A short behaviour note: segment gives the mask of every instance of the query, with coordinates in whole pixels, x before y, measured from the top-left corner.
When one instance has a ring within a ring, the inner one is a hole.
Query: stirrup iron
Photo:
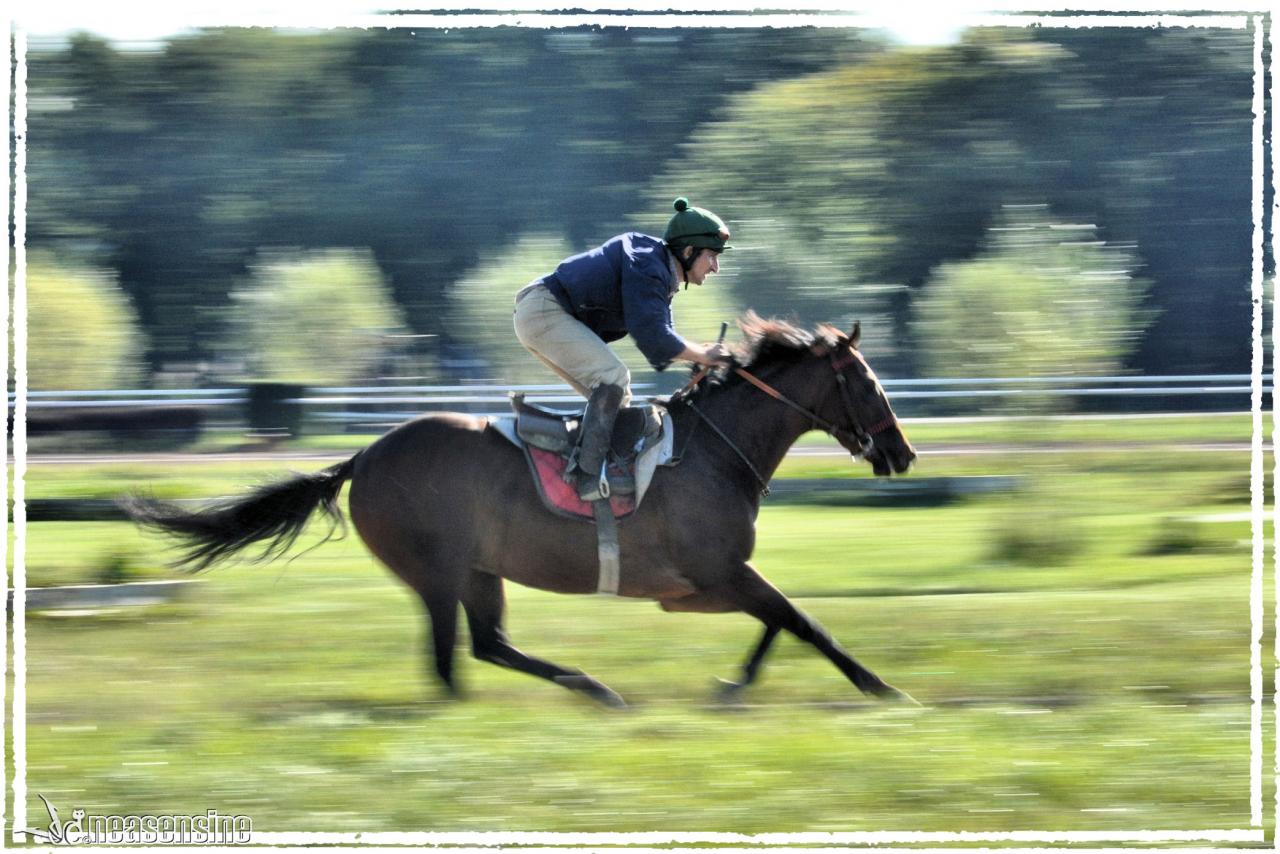
[[[607,478],[607,468],[608,464],[607,459],[602,465],[599,473],[594,478],[587,472],[579,468],[571,481],[579,491],[578,495],[579,499],[585,502],[592,502],[610,499],[611,488]]]

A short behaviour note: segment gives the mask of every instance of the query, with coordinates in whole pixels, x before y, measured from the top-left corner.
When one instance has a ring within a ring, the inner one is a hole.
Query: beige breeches
[[[517,294],[514,316],[514,325],[517,337],[524,346],[584,397],[590,397],[591,390],[600,385],[617,385],[624,389],[623,406],[630,402],[630,372],[604,341],[586,326],[566,312],[544,285],[539,283],[525,288]]]

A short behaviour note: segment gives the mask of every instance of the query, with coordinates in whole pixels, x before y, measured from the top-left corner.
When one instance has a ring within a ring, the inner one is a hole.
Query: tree
[[[1242,370],[1247,365],[1249,252],[1249,109],[1252,36],[1244,31],[1116,30],[974,29],[956,46],[892,52],[789,80],[769,82],[734,97],[714,121],[699,125],[682,155],[652,184],[651,205],[672,185],[729,218],[736,242],[754,250],[743,254],[742,298],[754,304],[793,305],[801,314],[891,311],[905,334],[912,292],[921,288],[938,265],[973,257],[1003,203],[1014,198],[1043,201],[1070,220],[1097,222],[1111,239],[1141,246],[1145,272],[1164,311],[1132,363],[1164,371]],[[923,370],[904,349],[877,362],[891,374]]]
[[[918,287],[937,262],[972,255],[993,209],[1005,192],[1025,180],[1026,149],[1018,140],[1027,123],[1018,121],[1044,100],[1041,92],[1063,57],[1053,45],[1038,45],[1016,35],[970,33],[965,44],[947,48],[895,52],[794,79],[768,83],[733,100],[719,121],[701,126],[694,135],[686,156],[657,185],[697,186],[697,203],[724,209],[721,214],[743,222],[734,239],[755,251],[743,252],[742,299],[766,310],[865,315],[902,309],[905,289]]]
[[[339,384],[372,378],[376,368],[389,354],[388,335],[398,332],[404,325],[399,309],[391,302],[383,276],[366,249],[331,249],[310,251],[265,250],[252,265],[249,280],[234,292],[232,350],[243,358],[248,379],[310,384]]]
[[[1147,284],[1131,275],[1137,264],[1132,250],[1098,241],[1094,227],[1055,223],[1045,205],[1004,207],[980,254],[970,260],[944,263],[919,293],[913,306],[913,334],[928,373],[938,376],[1001,377],[1046,377],[1114,373],[1153,317],[1141,307]],[[1034,401],[1042,409],[1047,401]]]
[[[33,390],[103,389],[133,386],[139,382],[143,341],[133,308],[112,273],[95,266],[62,260],[49,251],[33,250],[27,264],[28,311],[27,324],[28,387]]]
[[[459,280],[452,290],[452,308],[450,313],[455,319],[454,338],[487,363],[490,379],[519,383],[537,384],[559,382],[557,378],[537,360],[527,353],[515,336],[512,321],[515,293],[533,280],[552,271],[559,262],[574,252],[562,235],[547,233],[530,233],[501,248]]]
[[[915,369],[911,352],[887,347],[904,340],[911,295],[939,264],[972,257],[1004,200],[1033,198],[1072,220],[1089,215],[1112,239],[1140,244],[1154,299],[1165,309],[1131,363],[1164,371],[1242,371],[1248,363],[1251,30],[1118,28],[975,28],[957,46],[888,50],[853,30],[799,28],[758,30],[607,28],[424,30],[401,27],[303,34],[239,28],[176,38],[158,52],[126,51],[83,35],[61,50],[31,51],[30,234],[32,245],[88,240],[118,272],[148,334],[151,365],[208,358],[224,338],[229,288],[261,247],[369,246],[413,329],[452,350],[452,286],[515,236],[552,228],[576,247],[592,245],[629,226],[653,233],[680,194],[729,218],[736,246],[718,283],[736,287],[740,304],[806,321],[864,319],[882,370],[899,375]]]
[[[652,172],[725,97],[763,80],[820,68],[868,49],[853,31],[593,28],[431,30],[399,27],[340,30],[306,34],[245,28],[216,29],[172,39],[160,51],[126,51],[84,34],[59,51],[32,51],[31,233],[35,242],[67,236],[95,240],[108,252],[150,335],[152,365],[203,358],[222,348],[229,284],[244,273],[258,247],[369,246],[413,329],[447,350],[467,342],[452,341],[449,288],[502,240],[553,224],[575,245],[590,244],[617,232]]]

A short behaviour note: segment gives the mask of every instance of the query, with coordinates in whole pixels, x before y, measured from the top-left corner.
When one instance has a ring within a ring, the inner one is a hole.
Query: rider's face
[[[701,285],[710,274],[719,272],[718,258],[720,253],[711,249],[692,248],[692,252],[698,253],[688,270],[687,278],[690,283]]]

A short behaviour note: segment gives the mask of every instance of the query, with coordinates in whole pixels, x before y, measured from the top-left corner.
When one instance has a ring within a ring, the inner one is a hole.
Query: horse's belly
[[[594,526],[582,524],[583,532],[576,532],[570,541],[531,543],[523,547],[515,547],[500,555],[494,555],[484,562],[483,568],[517,584],[551,592],[591,594],[598,592],[600,584],[600,565]],[[660,599],[684,596],[696,592],[696,588],[673,567],[658,559],[651,549],[624,542],[621,548],[619,589],[618,594],[625,597]]]
[[[520,585],[550,592],[572,594],[595,593],[597,584],[596,575],[579,566],[554,566],[529,558],[521,559],[517,558],[498,561],[487,561],[483,569]]]

